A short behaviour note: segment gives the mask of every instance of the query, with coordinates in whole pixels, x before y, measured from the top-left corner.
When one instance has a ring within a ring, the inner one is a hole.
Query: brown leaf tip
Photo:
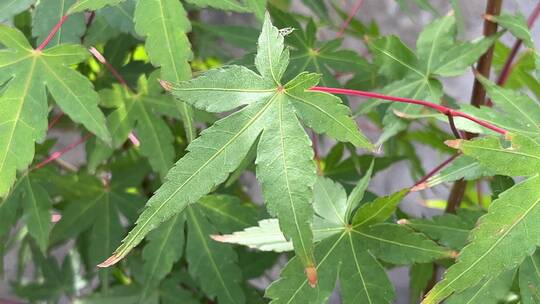
[[[449,140],[445,141],[445,144],[450,147],[456,149],[461,149],[462,144],[463,140],[459,139],[455,139],[457,140]]]
[[[427,189],[428,187],[428,186],[427,182],[422,182],[424,183],[421,183],[412,187],[410,191],[413,192],[421,191]]]
[[[114,265],[120,261],[122,257],[115,254],[113,254],[113,255],[103,262],[97,265],[100,268],[106,268]]]
[[[161,86],[167,91],[171,91],[173,87],[171,83],[167,81],[159,79],[160,80],[158,80]]]
[[[457,259],[459,256],[459,252],[457,251],[451,251],[450,253],[450,257],[453,259]]]
[[[106,62],[106,60],[100,52],[94,47],[90,47],[89,50],[89,51],[100,63],[105,64]]]
[[[406,219],[402,218],[404,219],[399,219],[397,222],[398,225],[407,225],[411,222],[407,219]]]
[[[210,235],[211,239],[213,239],[215,241],[225,243],[227,242],[227,237],[224,235]]]
[[[308,282],[311,288],[315,288],[317,284],[318,277],[316,268],[313,266],[309,266],[305,268],[305,272],[308,280]]]

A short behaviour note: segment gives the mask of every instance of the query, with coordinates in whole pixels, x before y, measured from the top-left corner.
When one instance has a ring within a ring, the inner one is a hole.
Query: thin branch
[[[94,57],[95,58],[108,69],[113,76],[117,79],[119,83],[127,88],[129,88],[128,84],[127,83],[120,73],[112,66],[98,50],[94,47],[89,47],[89,51]]]
[[[445,212],[448,213],[455,213],[457,209],[460,205],[464,196],[467,185],[467,181],[461,179],[454,183],[450,192]],[[493,57],[494,45],[479,59],[476,69],[484,77],[489,78]],[[471,104],[478,107],[484,104],[486,95],[485,89],[478,79],[475,79],[471,96]],[[490,15],[494,16],[500,14],[502,4],[502,0],[488,0],[486,8],[485,15]],[[487,37],[496,33],[497,29],[497,24],[486,19],[484,21],[484,36]],[[469,139],[476,137],[476,134],[466,133],[466,138]]]
[[[512,64],[523,42],[522,40],[518,39],[514,44],[510,53],[497,80],[497,84],[502,86],[507,80],[509,76],[512,69]],[[527,24],[530,29],[533,26],[535,22],[540,15],[540,2],[539,2],[529,17]]]
[[[84,34],[80,37],[81,44],[84,44],[84,40],[85,40],[88,34],[89,29],[95,19],[95,11],[92,11],[88,17],[87,18],[85,29],[85,30]]]
[[[122,76],[106,59],[95,47],[91,47],[90,46],[89,51],[96,59],[97,60],[105,66],[118,81],[119,83],[129,90],[131,90],[131,89],[125,80]],[[140,141],[136,135],[132,132],[130,132],[128,137],[134,146],[139,147],[140,145]]]
[[[462,137],[455,124],[454,119],[452,115],[447,115],[447,116],[451,130],[452,130],[452,132],[456,138],[457,139],[461,139]]]
[[[489,78],[489,76],[493,59],[494,46],[491,46],[484,55],[481,56],[478,62],[476,69],[483,77]],[[485,104],[486,93],[485,89],[478,79],[475,79],[471,99],[471,104],[478,107]],[[494,16],[500,14],[502,4],[502,0],[489,0],[487,3],[485,14]],[[484,26],[483,35],[486,37],[493,35],[497,32],[497,25],[498,24],[484,18]]]
[[[48,125],[48,130],[52,129],[60,120],[64,115],[64,113],[62,112],[60,113],[52,119]]]
[[[363,0],[357,0],[348,17],[343,23],[338,32],[336,36],[336,38],[340,38],[344,35],[345,31],[348,27],[350,24],[350,23],[354,17],[358,12],[362,6],[363,4]]]
[[[437,111],[445,115],[455,117],[461,117],[476,123],[477,124],[494,131],[500,134],[505,135],[508,131],[498,127],[488,122],[481,120],[463,112],[456,110],[434,103],[426,101],[408,98],[399,97],[386,95],[378,93],[362,91],[358,90],[346,89],[323,87],[313,87],[309,90],[314,91],[325,92],[329,93],[359,96],[386,100],[396,102],[421,105]]]
[[[42,43],[35,49],[40,51],[44,49],[51,41],[62,26],[67,20],[69,16],[70,15],[64,15],[60,20],[54,27]]]
[[[445,213],[456,213],[456,211],[459,207],[464,196],[467,185],[467,181],[462,179],[461,179],[457,181],[456,181],[453,186],[450,192],[450,193],[445,210]]]
[[[427,188],[427,184],[426,183],[428,179],[429,179],[444,168],[453,161],[461,154],[459,153],[453,155],[442,163],[433,169],[427,174],[412,186],[410,190],[412,192],[423,190]]]
[[[29,170],[31,171],[39,169],[43,167],[49,163],[61,157],[65,154],[71,151],[86,141],[94,135],[92,134],[87,134],[76,142],[72,143],[59,151],[53,153],[46,159],[39,163],[31,169]]]

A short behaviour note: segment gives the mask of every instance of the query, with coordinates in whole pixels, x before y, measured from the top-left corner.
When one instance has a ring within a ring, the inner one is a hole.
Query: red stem
[[[350,23],[354,17],[358,12],[362,6],[363,2],[363,0],[357,0],[356,4],[355,4],[347,18],[343,23],[341,27],[336,36],[337,38],[341,38],[344,34],[345,30],[347,29],[350,24]]]
[[[441,105],[426,101],[386,95],[378,93],[355,90],[323,87],[312,87],[310,90],[330,93],[335,94],[339,94],[359,96],[386,100],[396,102],[421,105],[435,110],[445,115],[455,117],[461,117],[476,123],[482,126],[492,130],[500,134],[504,135],[509,132],[505,130],[489,123],[462,112]]]
[[[90,47],[89,50],[92,55],[101,63],[106,66],[106,67],[110,72],[118,81],[119,83],[128,88],[129,88],[128,84],[118,71],[114,68],[98,50],[94,47]]]
[[[46,159],[39,163],[30,170],[35,170],[44,167],[44,166],[53,161],[54,161],[62,156],[67,153],[74,149],[81,144],[85,142],[94,135],[92,134],[87,134],[76,142],[72,143],[59,151],[53,153]]]
[[[510,53],[505,63],[497,81],[497,85],[503,85],[507,80],[509,76],[512,69],[512,64],[522,44],[522,40],[517,40],[514,44]],[[531,28],[540,15],[540,2],[539,2],[529,17],[527,24],[529,28]]]
[[[433,176],[453,161],[461,154],[459,153],[453,155],[442,163],[433,169],[411,187],[411,192],[418,191],[425,189],[426,187],[425,182],[426,184],[427,180]]]
[[[64,114],[62,111],[61,113],[54,117],[51,121],[48,126],[48,130],[52,129],[60,120],[64,115]]]
[[[66,21],[67,20],[69,15],[64,15],[60,20],[54,27],[43,42],[37,47],[37,50],[43,50],[50,42],[54,37],[59,30]]]
[[[125,80],[121,75],[106,59],[95,47],[90,47],[89,50],[92,55],[101,63],[106,66],[106,67],[111,73],[118,81],[119,83],[129,90],[131,89]],[[132,143],[136,147],[140,146],[140,141],[136,135],[132,132],[131,131],[128,138]]]

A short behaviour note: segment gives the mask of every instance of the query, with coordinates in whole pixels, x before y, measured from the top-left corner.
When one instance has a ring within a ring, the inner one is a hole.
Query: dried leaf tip
[[[488,21],[493,22],[494,20],[494,16],[490,14],[484,14],[484,19],[486,19]]]
[[[318,277],[316,268],[314,266],[310,266],[305,268],[305,272],[308,280],[308,282],[311,288],[315,288],[317,284]]]
[[[94,47],[90,47],[88,50],[101,64],[105,64],[106,62],[106,60],[100,52]]]
[[[158,80],[163,89],[164,89],[169,92],[170,91],[171,91],[173,87],[171,83],[167,81],[159,79],[160,80]]]
[[[463,141],[464,140],[458,139],[454,140],[446,140],[444,143],[448,146],[455,149],[460,149]]]
[[[225,243],[227,242],[227,237],[224,235],[210,235],[211,239],[213,239],[215,241]]]
[[[416,185],[410,189],[411,192],[415,192],[424,190],[428,188],[428,184],[426,182],[422,182],[424,183],[421,183],[417,185]]]
[[[120,261],[121,257],[115,254],[113,254],[113,255],[103,262],[97,265],[100,268],[106,268],[114,265]]]
[[[406,219],[402,218],[404,219],[399,219],[397,222],[398,225],[406,225],[410,223],[408,219]]]

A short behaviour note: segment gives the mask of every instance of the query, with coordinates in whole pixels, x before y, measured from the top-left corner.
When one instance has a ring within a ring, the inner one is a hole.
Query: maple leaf
[[[156,113],[156,109],[168,104],[172,106],[173,100],[170,96],[163,95],[154,89],[149,89],[146,77],[143,74],[139,79],[136,94],[124,85],[114,84],[111,89],[107,89],[100,91],[101,100],[104,100],[104,106],[116,108],[107,118],[107,126],[111,133],[112,137],[113,148],[119,148],[128,138],[133,129],[140,141],[140,153],[149,159],[150,164],[154,170],[164,177],[169,169],[172,165],[175,157],[175,153],[173,145],[174,137],[166,122]]]
[[[540,298],[540,274],[537,269],[540,269],[540,251],[537,250],[534,254],[526,258],[520,266],[519,271],[519,281],[521,300],[524,304],[532,304],[537,303]]]
[[[491,171],[485,168],[472,157],[461,155],[454,160],[446,167],[438,173],[431,177],[423,184],[418,187],[417,190],[421,190],[435,186],[443,183],[456,181],[461,179],[468,180],[476,180],[482,177],[493,175]]]
[[[356,200],[348,198],[343,186],[326,178],[319,177],[315,186],[314,207],[316,211],[313,222],[314,239],[319,242],[315,248],[315,255],[318,262],[319,282],[316,288],[308,288],[308,281],[303,274],[304,270],[301,261],[296,257],[290,260],[281,273],[281,278],[267,288],[266,296],[272,299],[272,303],[318,303],[327,302],[335,287],[337,277],[340,282],[341,297],[344,303],[392,303],[395,297],[395,292],[383,268],[378,262],[377,258],[389,263],[399,264],[430,261],[449,256],[449,251],[423,236],[397,224],[384,223],[395,211],[398,204],[407,192],[405,189],[388,196],[378,198],[372,202],[361,205],[356,209],[352,207]],[[283,236],[275,219],[268,219],[260,222],[259,226],[247,228],[229,235],[213,236],[219,241],[244,245],[261,250],[282,251],[292,250],[292,244]],[[362,182],[351,193],[363,193],[365,189]],[[354,210],[351,217],[347,217],[349,210]],[[369,181],[370,175],[366,175],[363,179]]]
[[[456,21],[454,16],[446,16],[436,20],[424,28],[419,37],[416,44],[416,54],[411,50],[396,36],[388,36],[368,40],[368,46],[373,54],[375,65],[379,67],[379,73],[391,82],[380,90],[383,94],[427,100],[436,103],[440,103],[440,99],[443,95],[442,83],[436,77],[448,77],[460,75],[474,63],[493,43],[497,36],[484,38],[474,42],[466,42],[460,43],[456,41]],[[379,145],[407,127],[406,121],[395,115],[395,111],[410,115],[421,113],[422,107],[409,104],[391,104],[383,120],[384,132],[378,140]]]
[[[2,3],[0,3],[0,21],[4,21],[9,19],[15,15],[27,9],[33,4],[37,1],[35,0],[21,0],[17,1],[2,1]]]
[[[62,213],[62,218],[53,228],[51,232],[51,244],[57,244],[84,233],[89,233],[88,245],[83,248],[89,259],[89,263],[93,265],[106,257],[112,249],[120,243],[121,237],[125,230],[121,221],[122,216],[130,222],[134,222],[139,209],[143,206],[144,200],[141,196],[135,193],[127,193],[126,188],[131,185],[129,178],[124,178],[125,174],[133,173],[118,166],[122,162],[129,161],[131,156],[127,155],[120,158],[112,167],[112,178],[109,185],[105,185],[95,177],[84,174],[75,174],[62,178],[60,182],[64,189],[75,188],[78,184],[83,183],[88,186],[79,192],[71,193],[63,191],[68,203]],[[100,269],[98,273],[102,284],[109,285],[110,269]],[[140,181],[140,174],[135,174],[135,180]]]
[[[51,227],[51,209],[53,204],[50,196],[45,189],[44,181],[47,177],[47,173],[43,174],[27,174],[21,177],[10,194],[0,206],[0,212],[3,225],[0,229],[0,239],[7,235],[11,228],[16,225],[16,221],[21,211],[24,213],[24,222],[30,235],[35,240],[38,247],[42,253],[46,252],[49,242],[49,235]]]
[[[373,67],[363,58],[354,51],[339,49],[342,43],[342,39],[336,39],[321,43],[316,41],[317,27],[311,18],[305,28],[291,15],[271,6],[270,7],[270,13],[274,20],[276,26],[283,28],[288,28],[293,31],[285,37],[285,41],[291,50],[291,57],[289,67],[284,79],[291,79],[300,73],[305,71],[314,72],[322,75],[320,83],[324,86],[328,86],[332,87],[339,86],[339,82],[334,75],[334,72],[346,73],[350,72],[374,75]]]
[[[134,15],[135,30],[138,34],[146,37],[145,47],[152,64],[157,67],[161,67],[161,78],[165,80],[177,83],[191,78],[191,67],[188,61],[192,58],[191,46],[186,33],[192,28],[185,10],[180,2],[175,0],[141,0],[137,2]],[[187,135],[188,141],[192,140],[196,134],[194,125],[193,110],[188,104],[182,102],[177,104]]]
[[[51,30],[62,17],[67,14],[69,9],[78,0],[60,0],[58,1],[40,1],[36,7],[35,13],[32,24],[32,35],[39,41],[45,41]],[[57,33],[47,45],[48,48],[64,43],[79,43],[86,29],[86,25],[84,13],[73,13],[64,23]]]
[[[253,12],[260,18],[264,17],[264,15],[266,4],[266,0],[225,0],[221,1],[207,0],[187,0],[187,2],[194,4],[200,7],[212,7],[217,9],[233,11],[238,12]]]
[[[257,214],[253,205],[243,203],[234,197],[223,195],[210,195],[201,199],[199,204],[190,206],[186,214],[177,214],[158,228],[150,233],[148,237],[149,241],[143,250],[143,271],[144,277],[140,301],[147,299],[152,296],[155,290],[166,275],[171,272],[173,266],[182,256],[184,246],[186,242],[186,257],[190,274],[200,282],[202,290],[211,298],[217,297],[218,301],[225,303],[243,303],[245,297],[241,282],[241,273],[235,251],[229,246],[212,241],[210,235],[219,232],[223,233],[245,228],[254,224]],[[187,221],[187,239],[184,238],[184,232]]]
[[[477,211],[461,209],[455,214],[446,214],[434,217],[431,219],[411,219],[406,221],[407,226],[425,234],[434,240],[445,246],[458,250],[462,249],[467,243],[470,231],[474,228],[478,218],[484,213]]]
[[[511,132],[527,136],[535,139],[540,137],[540,108],[537,102],[527,95],[518,91],[498,86],[484,77],[476,75],[485,88],[487,93],[494,105],[494,108],[482,107],[480,109],[472,107],[465,107],[464,111],[479,118],[505,129]]]
[[[512,287],[515,275],[515,270],[509,270],[497,276],[485,280],[481,283],[462,292],[449,297],[445,303],[452,304],[459,304],[463,303],[474,304],[493,303],[497,303],[506,299]]]
[[[70,2],[75,2],[69,7],[67,15],[74,13],[81,12],[88,10],[95,10],[108,6],[114,6],[120,3],[126,1],[124,0],[75,0],[77,1],[72,1]],[[64,1],[66,0],[61,0]]]
[[[209,192],[239,166],[258,138],[257,157],[257,177],[261,183],[269,211],[280,219],[280,225],[287,237],[292,239],[299,257],[307,267],[315,267],[310,223],[312,216],[311,199],[313,185],[316,179],[316,171],[309,139],[299,120],[320,133],[327,133],[338,140],[351,142],[360,147],[371,148],[370,142],[360,133],[347,108],[341,104],[340,99],[328,94],[308,91],[319,79],[318,75],[303,73],[283,86],[280,82],[287,67],[290,52],[284,49],[283,35],[273,26],[267,14],[260,36],[258,51],[255,62],[259,75],[244,67],[236,66],[209,71],[200,77],[190,81],[175,84],[172,91],[175,96],[197,108],[211,112],[225,112],[247,105],[240,110],[217,122],[189,145],[187,154],[168,173],[164,184],[149,201],[137,224],[114,254],[102,266],[114,264],[123,257],[144,238],[147,233],[172,216],[180,212]]]
[[[61,298],[66,296],[71,297],[75,296],[76,290],[76,266],[74,266],[77,262],[73,255],[69,254],[65,257],[61,263],[54,258],[47,256],[38,249],[35,243],[29,241],[29,252],[31,252],[32,260],[37,272],[40,272],[40,279],[36,278],[34,280],[22,282],[14,282],[13,287],[14,293],[21,297],[24,297],[31,301],[48,301],[59,302]]]
[[[437,303],[455,291],[460,291],[471,285],[477,284],[483,277],[492,278],[503,271],[513,268],[535,249],[540,240],[530,239],[528,230],[535,226],[531,224],[538,210],[538,201],[540,194],[535,189],[538,185],[540,146],[536,141],[524,135],[518,134],[511,134],[507,137],[511,140],[509,145],[502,145],[500,139],[491,137],[478,139],[471,141],[451,141],[450,145],[461,150],[465,154],[477,160],[481,165],[494,173],[515,176],[533,176],[528,179],[504,192],[491,205],[488,214],[481,218],[479,227],[474,230],[472,237],[472,242],[463,249],[457,264],[451,267],[443,279],[426,298],[425,303]],[[512,92],[498,88],[497,93],[505,93],[499,96],[492,94],[496,101],[502,96],[507,96]],[[516,93],[511,93],[515,95],[511,100],[515,102],[528,102],[524,95],[516,99]],[[508,103],[507,112],[518,108],[512,103]],[[528,116],[529,112],[515,115]],[[506,250],[504,255],[499,254],[502,250]],[[519,238],[522,242],[511,241]]]
[[[0,122],[0,168],[0,196],[6,195],[14,180],[16,171],[25,169],[33,159],[34,153],[34,143],[44,139],[47,128],[47,91],[63,111],[74,121],[81,123],[89,130],[105,141],[110,141],[110,136],[105,124],[105,117],[98,107],[99,96],[93,89],[91,82],[80,74],[69,67],[86,59],[89,54],[85,49],[79,46],[66,44],[56,46],[42,51],[33,49],[21,32],[15,29],[0,25],[0,43],[7,48],[0,50],[0,83],[7,83],[0,97]]]
[[[523,261],[527,256],[532,254],[540,243],[540,239],[537,233],[533,233],[535,227],[534,223],[540,214],[540,178],[536,175],[503,192],[491,205],[487,214],[480,218],[478,227],[473,230],[470,243],[461,250],[457,263],[449,268],[444,277],[427,295],[422,303],[439,303],[454,292],[459,292],[478,283],[485,278],[496,276],[507,270],[513,269]]]
[[[540,108],[536,102],[526,95],[513,90],[499,87],[481,76],[477,76],[485,88],[495,107],[479,115],[513,132],[507,134],[504,139],[492,136],[470,140],[454,140],[446,142],[450,147],[458,149],[468,157],[476,161],[483,169],[495,174],[511,176],[527,176],[525,180],[498,195],[497,199],[491,204],[487,214],[480,218],[478,227],[473,230],[470,243],[462,250],[458,262],[449,268],[442,281],[438,283],[426,297],[424,303],[438,303],[453,293],[460,292],[473,285],[479,284],[481,280],[492,280],[501,273],[515,268],[532,254],[540,242],[530,231],[535,230],[534,219],[538,216],[540,196],[538,189],[540,166],[540,145],[538,141],[540,131],[537,118]],[[480,111],[468,110],[473,113],[480,113]],[[522,271],[527,271],[525,265]]]

